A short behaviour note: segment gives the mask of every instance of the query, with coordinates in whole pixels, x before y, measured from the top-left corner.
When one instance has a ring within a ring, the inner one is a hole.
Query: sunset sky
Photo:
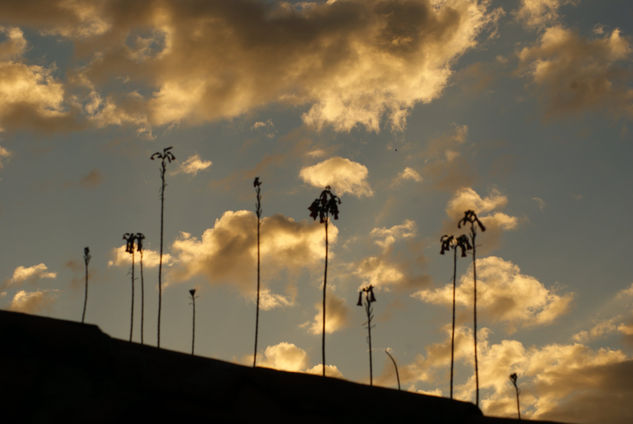
[[[384,352],[388,347],[398,362],[403,389],[448,397],[449,389],[452,255],[439,255],[441,234],[461,234],[456,225],[466,209],[474,209],[488,228],[477,237],[481,408],[488,415],[516,416],[510,373],[517,372],[524,417],[598,423],[633,423],[633,275],[630,227],[633,199],[633,7],[630,0],[336,0],[321,1],[227,0],[4,0],[0,4],[0,230],[4,246],[0,261],[0,308],[80,322],[83,302],[83,248],[89,245],[92,255],[86,320],[115,338],[128,339],[130,318],[130,255],[124,252],[124,232],[145,233],[145,343],[155,345],[160,214],[160,164],[150,154],[172,145],[175,157],[166,174],[164,283],[161,348],[189,352],[191,341],[190,288],[198,288],[196,354],[239,363],[252,364],[256,288],[255,177],[262,179],[262,299],[258,361],[263,366],[302,372],[321,372],[320,309],[324,251],[324,226],[310,219],[308,207],[327,184],[342,198],[340,218],[330,226],[326,360],[330,374],[358,382],[369,382],[365,316],[356,303],[359,287],[375,285],[374,384],[396,387],[394,369]],[[456,399],[474,401],[471,257],[458,261]],[[140,341],[140,283],[137,279],[134,340]]]

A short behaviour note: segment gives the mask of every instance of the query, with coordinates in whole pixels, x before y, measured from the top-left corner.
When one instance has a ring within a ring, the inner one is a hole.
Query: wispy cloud
[[[43,263],[27,267],[23,266],[19,266],[15,269],[11,278],[5,283],[9,286],[21,285],[25,283],[31,283],[43,279],[55,279],[58,273],[49,271],[47,266]]]
[[[200,171],[202,171],[212,166],[212,161],[208,160],[203,160],[198,154],[194,154],[189,157],[180,163],[180,164],[171,174],[180,174],[182,173],[196,176]]]

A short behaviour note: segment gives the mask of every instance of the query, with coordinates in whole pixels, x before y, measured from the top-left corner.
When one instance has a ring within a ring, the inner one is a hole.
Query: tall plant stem
[[[84,324],[86,311],[88,294],[88,264],[86,260],[85,262],[85,287],[84,300],[82,316],[82,324]]]
[[[192,296],[193,313],[192,320],[192,347],[191,354],[194,355],[195,337],[195,318],[196,314],[195,303],[195,296]]]
[[[452,290],[453,288],[452,297],[452,321],[451,344],[451,353],[450,376],[450,399],[453,399],[453,392],[454,370],[454,349],[456,310],[456,274],[457,252],[457,246],[455,246],[453,250],[454,252],[454,262],[453,273]]]
[[[473,302],[474,306],[473,310],[474,324],[473,332],[474,342],[474,356],[475,370],[476,392],[476,404],[479,408],[479,384],[478,363],[477,340],[477,287],[476,264],[476,233],[474,229],[475,228],[471,228],[471,232],[473,255],[473,275],[474,281]]]
[[[322,312],[322,376],[326,377],[325,376],[325,368],[326,364],[325,353],[325,345],[326,323],[326,292],[327,280],[328,258],[328,250],[329,246],[328,235],[328,220],[326,216],[325,223],[325,257],[324,278],[323,289]]]
[[[144,344],[144,285],[143,262],[143,252],[141,249],[140,254],[140,267],[141,289],[141,317],[140,334],[140,338],[141,344]]]
[[[160,227],[160,249],[159,258],[158,281],[158,308],[157,331],[157,347],[160,348],[161,319],[162,303],[162,271],[163,249],[164,216],[164,201],[166,167],[163,159],[161,170],[161,204]]]
[[[134,285],[135,273],[134,264],[135,260],[134,253],[132,250],[132,258],[131,281],[131,311],[130,330],[129,341],[132,342],[133,334],[134,309]]]
[[[371,327],[371,303],[367,299],[366,308],[367,317],[368,335],[369,357],[370,384],[370,386],[373,386],[373,371],[372,354],[372,350]]]
[[[261,224],[259,216],[257,216],[257,286],[256,309],[255,337],[254,348],[253,363],[253,367],[256,367],[257,351],[258,337],[259,315],[260,293],[260,226]],[[259,195],[258,198],[259,201]]]
[[[521,419],[520,408],[519,397],[519,393],[518,386],[515,385],[516,397],[517,408],[518,418],[519,422]]]
[[[389,357],[391,360],[394,366],[396,374],[398,387],[398,390],[401,390],[400,380],[399,375],[398,368],[395,360],[388,350],[385,350],[385,352]]]

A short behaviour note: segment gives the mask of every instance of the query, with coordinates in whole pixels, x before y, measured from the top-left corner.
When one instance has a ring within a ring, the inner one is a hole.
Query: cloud
[[[370,236],[375,239],[375,243],[383,249],[388,249],[399,239],[410,238],[415,236],[417,230],[415,222],[409,219],[405,219],[402,224],[395,225],[389,228],[383,227],[378,227],[371,230]]]
[[[17,27],[8,27],[0,26],[0,35],[4,35],[7,39],[0,43],[0,60],[8,60],[21,57],[27,46],[27,42],[21,29]]]
[[[32,314],[44,311],[49,309],[56,299],[57,295],[57,290],[38,290],[30,292],[20,290],[14,296],[9,306],[9,310]]]
[[[633,92],[630,75],[625,64],[631,57],[631,46],[628,40],[622,36],[617,28],[609,34],[592,39],[586,39],[573,31],[557,25],[546,29],[536,44],[522,49],[518,54],[519,60],[519,72],[531,80],[532,84],[539,89],[540,96],[546,108],[546,116],[555,117],[575,113],[589,109],[604,109],[616,116],[633,116]]]
[[[536,202],[538,207],[540,211],[543,211],[545,209],[546,203],[542,198],[534,196],[534,197],[531,198]]]
[[[0,5],[0,15],[7,21],[32,28],[43,34],[66,38],[73,43],[78,65],[68,73],[85,87],[93,88],[113,111],[127,110],[126,115],[143,126],[194,123],[238,116],[272,103],[305,106],[304,121],[315,128],[330,126],[339,131],[348,131],[358,125],[377,132],[383,122],[395,129],[403,129],[408,112],[418,103],[428,103],[439,97],[451,77],[456,59],[477,45],[477,37],[494,22],[498,13],[488,10],[489,2],[473,0],[352,0],[332,2],[268,2],[247,0],[182,2],[174,0],[151,1],[124,7],[117,1],[88,2],[61,0],[46,0],[28,4],[13,3]],[[124,81],[127,87],[147,87],[135,110],[121,105],[120,87],[111,85],[113,81]],[[78,102],[86,107],[89,103],[77,88]]]
[[[422,176],[414,169],[409,167],[405,167],[394,179],[392,183],[392,186],[398,185],[407,180],[413,181],[418,183],[423,181]]]
[[[321,363],[309,368],[309,357],[305,350],[292,343],[286,342],[280,342],[280,343],[266,347],[263,355],[257,362],[258,366],[293,372],[303,372],[313,374],[321,374],[322,370]],[[336,366],[327,364],[326,367],[326,375],[332,377],[342,378],[343,376]],[[245,357],[244,362],[252,365],[252,354]]]
[[[594,340],[603,336],[607,334],[616,332],[619,328],[617,321],[620,317],[614,317],[609,319],[603,320],[595,324],[591,329],[587,330],[582,330],[572,336],[572,339],[577,342],[584,343]]]
[[[341,329],[347,325],[349,310],[344,299],[338,297],[331,291],[327,293],[326,300],[326,322],[325,331],[327,334],[331,334]],[[322,333],[322,321],[323,317],[322,308],[322,301],[318,301],[315,305],[317,312],[312,322],[308,322],[301,325],[303,327],[307,327],[310,333],[316,335]]]
[[[110,254],[110,259],[108,262],[108,266],[123,267],[131,266],[132,260],[132,255],[126,252],[126,245],[124,243],[119,247],[111,249]],[[158,266],[160,257],[159,252],[145,248],[143,250],[143,264],[144,268],[154,268]],[[173,263],[174,259],[169,253],[163,253],[163,265],[169,266]],[[135,263],[139,266],[140,258],[140,253],[135,250]]]
[[[102,183],[103,177],[100,171],[96,169],[92,169],[87,175],[83,176],[80,180],[80,185],[85,188],[93,188],[98,186]]]
[[[558,9],[564,5],[573,4],[577,3],[577,0],[521,0],[521,6],[516,13],[516,18],[527,27],[532,28],[540,28],[544,26],[559,21],[559,16]]]
[[[573,297],[572,293],[561,295],[546,287],[534,277],[521,273],[519,267],[511,262],[495,256],[477,259],[478,295],[478,311],[484,319],[506,323],[508,330],[513,333],[517,328],[549,324],[568,310]],[[411,295],[424,302],[450,306],[452,302],[452,285],[448,284],[443,287],[431,290],[422,290]],[[461,278],[456,291],[456,302],[458,306],[468,307],[472,305],[472,268]]]
[[[212,166],[212,162],[208,161],[202,160],[198,154],[194,154],[181,163],[179,167],[172,174],[178,174],[183,173],[193,175],[197,175],[197,173],[206,169]]]
[[[367,167],[361,164],[342,157],[333,157],[313,165],[302,168],[299,175],[303,181],[315,187],[322,189],[329,184],[338,195],[349,193],[357,197],[370,197],[374,194],[367,181],[368,172]]]
[[[2,169],[4,165],[4,160],[9,159],[12,155],[12,153],[2,146],[0,146],[0,169]]]
[[[7,286],[12,286],[35,282],[35,281],[43,279],[56,279],[57,273],[48,271],[48,267],[43,263],[42,263],[28,267],[19,266],[15,269],[11,278],[7,282]]]
[[[205,230],[200,238],[184,233],[172,244],[173,266],[168,275],[169,282],[183,282],[198,276],[204,277],[210,284],[233,284],[242,294],[251,298],[255,296],[256,248],[256,217],[252,211],[240,211],[227,211],[215,222],[213,227]],[[261,228],[261,262],[267,264],[263,268],[263,281],[270,281],[281,272],[296,272],[322,263],[324,256],[324,233],[323,226],[310,220],[298,221],[279,214],[263,218]],[[293,302],[293,294],[283,296],[269,293],[266,300],[267,305],[284,306]],[[338,232],[337,227],[331,224],[329,228],[329,238],[330,246],[336,243]]]

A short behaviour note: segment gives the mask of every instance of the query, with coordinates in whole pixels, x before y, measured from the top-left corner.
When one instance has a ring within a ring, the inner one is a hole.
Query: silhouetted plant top
[[[171,151],[172,147],[174,146],[170,146],[163,149],[162,153],[160,152],[156,152],[151,155],[150,159],[153,160],[157,158],[162,160],[162,161],[163,167],[166,159],[169,163],[176,159],[174,155]]]
[[[190,289],[189,292],[192,298],[195,297],[196,289],[194,288],[192,289]]]
[[[134,252],[134,248],[135,234],[133,233],[124,233],[123,238],[126,242],[126,252],[128,253],[132,253]]]
[[[444,254],[445,252],[450,250],[451,248],[455,249],[460,248],[462,257],[467,257],[467,251],[473,249],[467,236],[462,234],[458,237],[451,235],[443,235],[440,240],[441,242],[441,250],[440,254]]]
[[[515,387],[517,387],[517,380],[518,378],[517,373],[512,373],[509,377],[510,380]]]
[[[262,214],[261,203],[261,189],[262,181],[258,178],[260,177],[255,177],[253,184],[254,188],[255,188],[257,201],[256,206],[256,216],[260,219]]]
[[[362,296],[364,292],[366,295],[366,299],[368,304],[371,303],[376,302],[376,299],[374,295],[373,288],[375,288],[371,285],[368,286],[363,288],[359,291],[359,295],[358,299],[357,306],[362,306]]]
[[[87,266],[91,258],[90,251],[89,247],[84,247],[84,261]]]
[[[464,216],[458,223],[458,228],[461,228],[462,225],[466,225],[467,223],[471,223],[471,230],[474,234],[475,230],[475,224],[476,222],[483,233],[486,229],[482,222],[479,219],[476,214],[473,210],[467,210],[464,212]]]
[[[136,233],[134,237],[135,237],[137,244],[137,251],[140,252],[143,250],[143,241],[145,238],[144,234],[142,233]]]
[[[319,197],[315,199],[309,207],[310,215],[315,221],[318,216],[320,223],[325,223],[329,215],[333,216],[335,220],[338,220],[339,212],[338,205],[342,203],[339,197],[332,193],[332,188],[328,185],[321,193]]]

